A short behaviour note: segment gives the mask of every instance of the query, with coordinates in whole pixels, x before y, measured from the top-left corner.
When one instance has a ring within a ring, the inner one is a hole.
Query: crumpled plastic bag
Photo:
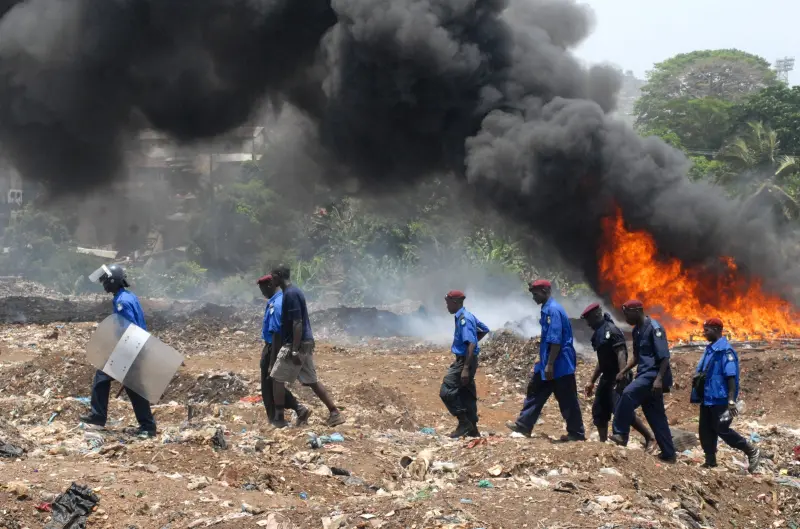
[[[99,501],[99,499],[89,488],[78,485],[73,482],[64,494],[59,495],[51,505],[52,513],[51,521],[46,525],[44,529],[86,529],[87,517],[91,514],[92,510]]]

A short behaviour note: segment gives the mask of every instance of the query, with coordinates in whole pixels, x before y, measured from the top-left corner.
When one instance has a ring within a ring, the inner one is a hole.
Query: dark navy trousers
[[[111,383],[114,379],[103,372],[98,370],[95,375],[92,388],[91,401],[91,412],[94,417],[103,424],[107,421],[108,405],[109,400]],[[152,414],[149,401],[143,397],[126,387],[125,389],[133,407],[134,412],[141,429],[152,432],[156,432],[156,424]]]
[[[627,440],[634,417],[636,408],[641,407],[646,419],[652,430],[664,458],[671,458],[675,456],[675,450],[664,406],[663,394],[654,394],[652,389],[655,377],[641,376],[636,378],[627,386],[618,402],[614,415],[613,426],[613,433],[621,436]]]
[[[575,375],[573,374],[550,380],[542,380],[542,373],[534,373],[529,382],[523,407],[516,421],[518,425],[528,431],[532,431],[539,418],[545,404],[551,395],[555,395],[561,414],[565,421],[568,434],[579,437],[585,437],[585,433],[578,395]]]

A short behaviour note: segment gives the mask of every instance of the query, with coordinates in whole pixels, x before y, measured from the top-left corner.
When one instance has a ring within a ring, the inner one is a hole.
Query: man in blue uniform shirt
[[[613,434],[610,438],[615,444],[626,445],[636,408],[640,406],[661,450],[659,457],[663,462],[674,462],[677,458],[664,406],[663,393],[672,390],[672,375],[670,365],[670,355],[666,333],[658,322],[645,315],[641,301],[631,300],[623,305],[622,309],[627,323],[633,326],[633,354],[624,370],[617,375],[617,380],[622,381],[633,368],[638,365],[636,377],[624,390],[615,410],[613,425]]]
[[[465,296],[462,291],[452,290],[445,297],[448,312],[454,316],[455,322],[454,338],[451,350],[455,358],[441,384],[440,397],[450,413],[458,419],[458,426],[450,435],[451,439],[467,436],[479,438],[477,404],[477,391],[475,379],[478,363],[479,346],[478,342],[489,333],[489,328],[463,307]]]
[[[730,446],[745,453],[749,462],[749,472],[754,473],[760,461],[760,450],[746,441],[740,434],[730,428],[732,420],[738,415],[737,403],[739,388],[739,366],[737,354],[723,335],[723,322],[716,317],[704,322],[704,336],[710,342],[697,367],[693,382],[691,402],[700,404],[699,427],[700,444],[705,454],[705,468],[717,467],[716,456],[718,437]]]
[[[125,289],[129,287],[123,268],[117,265],[111,265],[105,268],[106,272],[99,279],[106,292],[113,294],[113,312],[117,314],[146,331],[146,325],[142,308],[136,295]],[[112,377],[99,370],[95,374],[92,388],[91,401],[91,411],[89,415],[80,417],[81,421],[87,424],[104,428],[107,418],[108,404]],[[149,401],[126,387],[125,389],[132,404],[139,427],[137,434],[149,437],[155,436],[156,431],[156,424],[152,414]]]
[[[593,331],[591,342],[593,348],[596,352],[598,361],[591,380],[584,391],[587,397],[595,396],[592,411],[593,422],[596,427],[601,442],[607,442],[609,424],[620,395],[632,378],[629,373],[621,382],[616,381],[618,373],[626,368],[628,357],[624,334],[616,325],[608,313],[604,313],[598,303],[593,303],[586,308],[581,316]],[[646,451],[654,450],[656,444],[654,438],[647,428],[638,417],[634,417],[632,427],[644,437]],[[595,392],[595,384],[599,381]]]
[[[566,425],[567,434],[560,437],[562,442],[585,441],[585,432],[579,402],[575,375],[576,357],[570,320],[562,306],[551,297],[551,282],[542,279],[531,282],[529,289],[535,302],[542,306],[540,321],[542,332],[540,344],[540,357],[530,378],[522,410],[515,422],[509,422],[505,425],[513,431],[530,436],[545,404],[554,393]]]
[[[262,338],[265,343],[262,352],[260,364],[262,398],[270,424],[275,421],[275,408],[273,394],[273,382],[270,373],[280,348],[280,335],[276,341],[274,336],[280,334],[283,292],[277,286],[271,275],[267,275],[260,278],[257,283],[261,292],[267,300],[262,327]],[[307,422],[311,412],[308,408],[300,405],[294,395],[286,388],[285,395],[285,408],[295,410],[297,416],[296,421],[296,427]]]

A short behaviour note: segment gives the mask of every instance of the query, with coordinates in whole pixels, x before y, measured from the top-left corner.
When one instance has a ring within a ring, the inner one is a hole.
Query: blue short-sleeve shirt
[[[708,370],[705,381],[703,405],[708,406],[726,405],[729,399],[734,401],[738,400],[740,370],[738,356],[724,336],[714,343],[707,346],[704,353],[697,366],[697,372]],[[728,396],[727,379],[731,377],[735,379],[736,394]],[[692,402],[699,403],[699,399],[693,389],[691,398]]]
[[[562,346],[554,365],[554,379],[569,375],[574,374],[576,369],[576,352],[574,348],[572,327],[568,315],[562,306],[551,297],[542,305],[540,321],[542,332],[540,344],[540,359],[534,368],[534,373],[539,373],[544,380],[544,371],[548,361],[550,343]]]
[[[137,296],[128,290],[120,289],[115,295],[113,299],[113,312],[121,316],[145,330],[147,329],[142,308]]]
[[[262,339],[266,342],[272,344],[272,334],[280,331],[280,326],[281,310],[283,294],[282,291],[278,291],[269,299],[266,305],[262,327]]]
[[[463,356],[467,354],[469,344],[474,342],[475,346],[474,354],[477,355],[480,350],[478,343],[478,333],[489,333],[488,327],[477,319],[474,315],[462,307],[455,315],[455,326],[453,342],[451,349],[452,353],[458,356]]]
[[[634,352],[638,357],[637,377],[645,377],[655,380],[663,361],[669,362],[670,354],[666,332],[660,324],[654,319],[647,317],[643,323],[634,327],[632,334]],[[662,380],[662,386],[665,391],[672,387],[672,378],[671,367],[669,367]]]

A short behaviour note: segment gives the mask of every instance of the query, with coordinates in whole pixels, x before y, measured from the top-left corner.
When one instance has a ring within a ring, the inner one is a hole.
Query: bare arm
[[[736,384],[735,377],[727,377],[727,382],[728,398],[729,401],[734,401],[734,397],[736,394]]]
[[[638,364],[638,355],[635,350],[629,359],[623,370],[619,372],[618,377],[617,375],[617,380],[620,380]]]
[[[549,349],[548,360],[547,364],[549,368],[553,368],[556,360],[560,354],[561,350],[561,344],[549,344]]]
[[[471,342],[468,344],[464,366],[462,370],[461,377],[461,381],[462,385],[467,385],[469,382],[469,375],[470,367],[472,364],[476,344]]]
[[[295,319],[292,323],[292,337],[293,335],[292,344],[292,351],[297,353],[300,349],[300,345],[302,340],[303,326],[302,319]]]
[[[654,383],[654,386],[659,387],[662,385],[663,377],[667,370],[669,366],[669,358],[664,358],[659,366],[659,370]]]

